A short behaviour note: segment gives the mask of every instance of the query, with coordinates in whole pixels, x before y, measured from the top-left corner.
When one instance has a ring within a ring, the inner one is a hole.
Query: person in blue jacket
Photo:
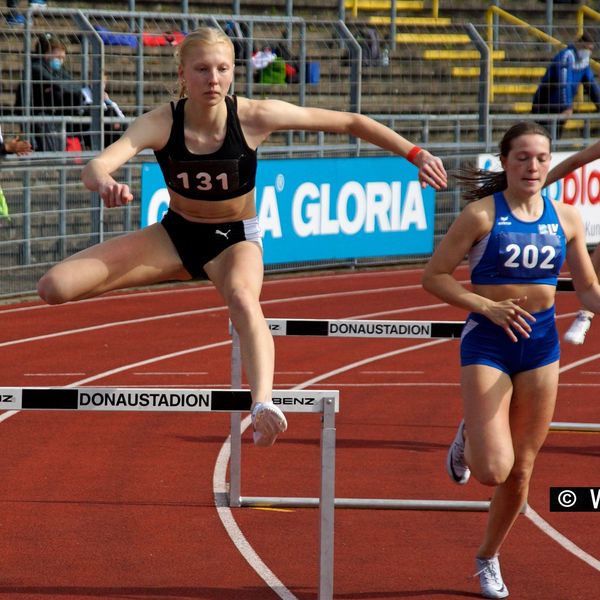
[[[564,117],[556,122],[556,138],[560,138],[566,121],[573,114],[573,105],[579,85],[582,84],[591,101],[596,105],[597,111],[600,106],[600,87],[596,81],[590,65],[591,54],[595,44],[593,37],[587,32],[583,32],[575,41],[559,52],[553,57],[534,95],[532,103],[532,113],[540,115],[560,114]],[[552,132],[552,120],[548,119],[536,121]]]

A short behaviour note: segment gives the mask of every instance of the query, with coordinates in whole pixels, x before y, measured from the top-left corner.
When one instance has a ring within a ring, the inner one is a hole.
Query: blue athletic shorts
[[[177,251],[184,267],[194,279],[207,279],[203,266],[227,248],[242,241],[254,241],[262,248],[262,241],[257,217],[241,221],[212,224],[189,221],[177,213],[169,209],[160,222],[167,232]]]
[[[560,357],[560,346],[555,321],[555,310],[554,306],[544,311],[532,315],[537,319],[534,323],[530,323],[532,330],[528,339],[522,337],[515,332],[518,339],[516,343],[511,341],[504,330],[479,313],[471,313],[468,318],[463,329],[460,348],[461,366],[479,364],[491,366],[511,375],[524,371],[535,369],[557,361]]]

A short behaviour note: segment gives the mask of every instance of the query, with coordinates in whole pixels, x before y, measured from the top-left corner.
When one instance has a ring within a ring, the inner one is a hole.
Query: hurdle
[[[456,339],[461,337],[464,321],[429,321],[381,320],[281,319],[266,319],[273,336],[302,336],[315,337],[421,339],[445,338]],[[319,506],[319,498],[289,497],[243,496],[241,492],[241,419],[239,414],[231,414],[231,441],[229,501],[231,507],[295,507],[302,508]],[[489,511],[490,501],[419,499],[343,498],[334,498],[334,504],[336,508],[411,510],[473,511]],[[242,374],[241,353],[239,343],[239,336],[230,322],[230,331],[232,338],[231,371],[231,388],[241,388]],[[560,423],[552,422],[550,429],[556,431],[600,431],[600,426],[592,423]],[[564,284],[565,292],[568,286]]]
[[[0,388],[0,405],[2,410],[12,411],[31,410],[56,411],[98,411],[129,412],[133,411],[148,412],[212,412],[238,414],[243,411],[250,411],[252,400],[249,389],[207,389],[78,387],[56,388],[30,387],[16,388]],[[331,390],[286,390],[273,392],[271,400],[286,412],[318,413],[322,415],[321,438],[321,473],[319,505],[320,509],[319,532],[319,600],[331,600],[333,595],[334,509],[335,481],[335,415],[339,410],[339,392]]]

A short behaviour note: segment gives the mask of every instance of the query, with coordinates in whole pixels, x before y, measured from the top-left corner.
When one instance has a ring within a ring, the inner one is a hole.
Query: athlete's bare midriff
[[[498,302],[509,299],[526,298],[523,308],[531,313],[540,312],[545,310],[553,306],[555,301],[555,287],[551,285],[537,284],[513,284],[491,285],[485,285],[473,284],[473,292],[491,300]]]
[[[256,215],[255,194],[253,190],[239,197],[231,199],[215,201],[197,200],[192,200],[184,197],[169,189],[170,201],[170,208],[181,216],[190,221],[205,223],[219,223],[239,221],[251,218]]]

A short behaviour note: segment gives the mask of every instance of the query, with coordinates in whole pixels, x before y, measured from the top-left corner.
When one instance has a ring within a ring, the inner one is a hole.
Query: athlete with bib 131
[[[535,460],[549,430],[557,394],[559,374],[559,343],[555,321],[555,298],[557,279],[564,260],[569,264],[575,289],[582,304],[595,313],[600,312],[600,287],[586,247],[584,227],[576,207],[544,199],[541,194],[551,162],[549,133],[535,122],[524,122],[509,128],[500,143],[500,160],[504,170],[497,172],[473,170],[460,178],[469,185],[464,198],[471,200],[454,222],[434,253],[424,272],[423,285],[429,291],[450,304],[470,311],[461,338],[461,388],[464,416],[447,456],[447,472],[454,482],[465,485],[471,474],[482,484],[495,487],[483,540],[476,554],[476,568],[483,596],[490,598],[503,598],[509,595],[500,573],[497,553],[526,501]],[[453,275],[465,256],[470,260],[471,288],[464,287]]]
[[[275,100],[253,100],[228,96],[234,73],[234,50],[230,38],[218,29],[204,27],[187,35],[177,50],[180,100],[161,106],[137,118],[128,128],[122,137],[89,162],[83,170],[82,180],[89,189],[98,192],[107,207],[119,206],[134,200],[129,187],[117,181],[110,175],[145,148],[154,150],[169,190],[170,207],[162,222],[83,250],[50,269],[39,281],[38,291],[43,300],[52,304],[92,297],[112,290],[170,280],[186,280],[208,276],[226,302],[232,323],[239,334],[242,360],[253,400],[251,412],[256,446],[270,446],[287,427],[284,415],[271,401],[274,370],[274,346],[259,300],[263,279],[262,246],[255,204],[256,148],[275,130],[318,130],[349,134],[411,160],[419,169],[419,180],[438,189],[446,186],[446,173],[440,159],[419,148],[388,128],[362,115],[302,107]]]

